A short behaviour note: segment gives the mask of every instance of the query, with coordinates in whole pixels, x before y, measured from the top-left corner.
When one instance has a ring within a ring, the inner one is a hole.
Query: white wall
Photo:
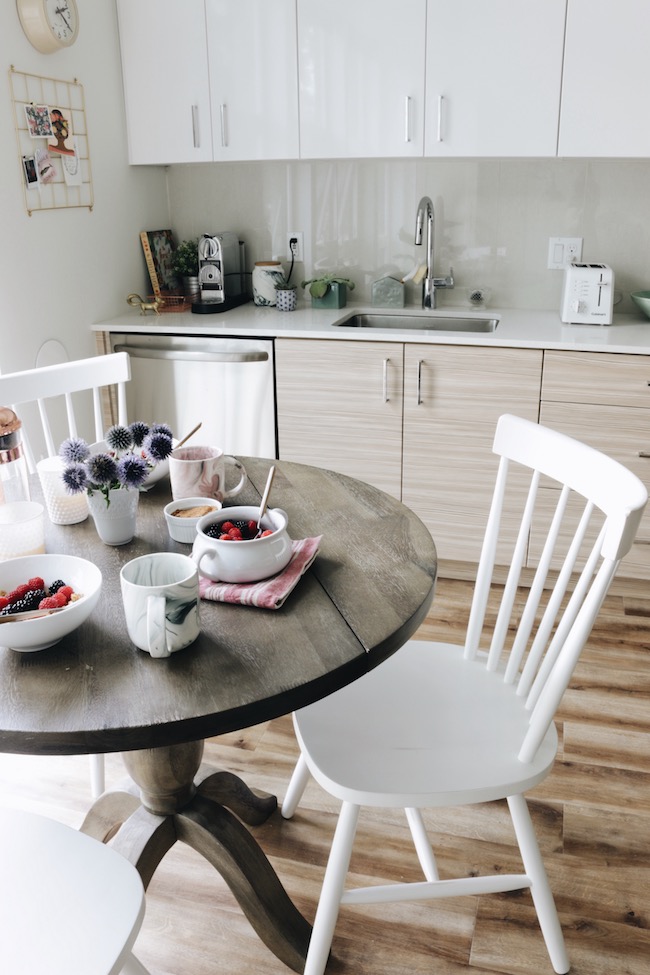
[[[440,296],[439,305],[467,305],[467,291],[481,285],[491,290],[491,306],[559,309],[563,272],[547,270],[549,236],[583,236],[583,260],[611,264],[616,274],[616,289],[624,296],[618,310],[638,313],[628,296],[631,291],[650,288],[650,161],[646,160],[377,160],[207,164],[170,167],[168,173],[172,226],[181,237],[225,230],[238,230],[246,242],[249,271],[255,260],[286,256],[286,231],[304,231],[306,263],[298,268],[293,280],[312,277],[312,270],[339,270],[356,281],[355,297],[369,299],[371,281],[386,273],[402,276],[413,266],[418,252],[413,243],[417,202],[424,193],[432,197],[436,208],[435,273],[444,275],[453,264],[457,288]],[[417,301],[416,289],[410,286],[410,300]]]
[[[0,214],[0,371],[8,372],[63,358],[77,359],[95,353],[94,338],[87,326],[126,310],[126,294],[148,288],[139,235],[140,230],[170,226],[164,169],[157,167],[128,167],[116,14],[114,0],[77,0],[81,22],[79,38],[71,48],[43,56],[30,45],[22,31],[14,0],[5,0],[0,5],[0,132]],[[70,81],[76,79],[83,85],[94,188],[94,209],[41,210],[28,217],[24,205],[20,162],[15,135],[8,71],[11,64],[17,71]],[[52,340],[63,345],[63,350],[51,347]]]

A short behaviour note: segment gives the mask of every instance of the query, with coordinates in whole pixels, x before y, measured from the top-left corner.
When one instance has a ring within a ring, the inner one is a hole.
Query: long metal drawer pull
[[[222,147],[228,147],[227,134],[227,105],[222,103],[220,106],[220,115],[221,137],[221,143]]]
[[[410,110],[411,98],[407,95],[405,98],[405,142],[407,143],[411,142],[411,131],[410,120],[411,114]]]
[[[443,104],[443,95],[438,95],[438,113],[437,136],[437,142],[443,142],[442,126]]]
[[[388,394],[388,367],[391,359],[387,358],[383,360],[383,402],[386,403],[390,401]]]
[[[199,105],[192,105],[191,108],[192,118],[193,144],[194,148],[200,148],[199,110]]]
[[[650,451],[646,451],[640,450],[642,451],[638,451],[638,456],[641,458],[650,458]]]
[[[267,361],[269,357],[268,352],[263,350],[254,350],[242,352],[220,352],[194,351],[181,349],[175,350],[151,349],[127,345],[119,344],[115,346],[115,351],[123,351],[136,358],[160,359],[174,361],[187,361],[214,362],[232,363],[237,362],[254,362]]]
[[[422,372],[423,360],[418,360],[417,377],[417,406],[422,405],[421,388],[421,382]]]

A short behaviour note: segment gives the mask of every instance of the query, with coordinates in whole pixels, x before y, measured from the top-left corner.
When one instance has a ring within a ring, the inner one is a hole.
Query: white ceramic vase
[[[110,504],[107,505],[105,495],[96,491],[88,495],[88,506],[100,539],[106,544],[113,545],[121,545],[130,542],[136,534],[137,512],[140,494],[139,490],[122,488],[109,491]]]
[[[260,306],[276,306],[276,293],[275,284],[284,281],[284,273],[282,265],[279,261],[264,261],[255,263],[252,275],[252,283],[254,304]]]

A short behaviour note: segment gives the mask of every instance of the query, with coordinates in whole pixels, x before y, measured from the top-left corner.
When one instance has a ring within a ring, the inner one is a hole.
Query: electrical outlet
[[[295,261],[300,262],[304,261],[303,236],[303,231],[292,231],[287,233],[287,256],[290,261],[292,254]],[[292,250],[292,241],[296,241],[295,242]]]
[[[551,237],[549,240],[548,263],[547,265],[549,269],[562,269],[571,263],[580,262],[582,258],[582,254],[583,238],[573,238]]]

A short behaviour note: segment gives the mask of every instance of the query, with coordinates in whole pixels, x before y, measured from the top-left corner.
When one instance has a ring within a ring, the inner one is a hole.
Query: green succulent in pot
[[[180,278],[197,276],[199,271],[198,252],[198,238],[182,241],[173,252],[171,262],[172,270],[175,275]]]
[[[309,291],[312,298],[321,299],[325,297],[331,289],[332,285],[342,285],[351,290],[355,287],[354,282],[349,279],[331,273],[327,273],[315,278],[301,282],[301,286],[305,288],[309,285]]]

